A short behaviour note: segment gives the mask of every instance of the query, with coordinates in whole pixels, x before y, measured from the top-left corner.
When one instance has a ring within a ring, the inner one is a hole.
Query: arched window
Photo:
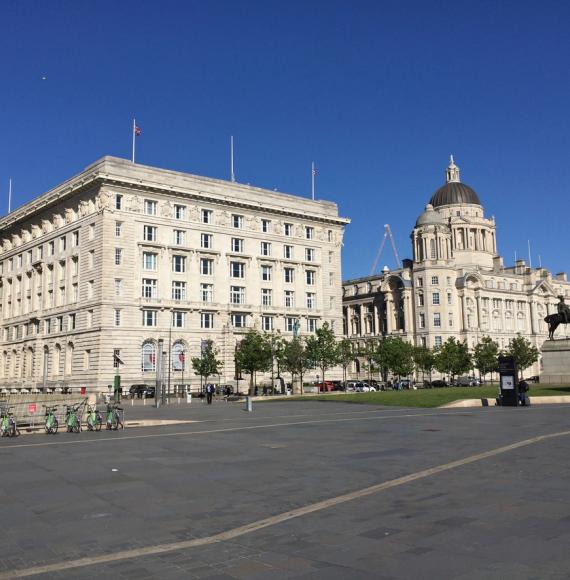
[[[187,350],[186,346],[183,341],[176,341],[172,346],[171,355],[171,359],[172,371],[176,371],[180,372],[184,370],[186,365]]]
[[[154,342],[145,342],[142,347],[142,355],[141,366],[142,372],[156,372],[156,346]]]
[[[65,374],[68,375],[72,374],[72,362],[73,360],[74,346],[72,342],[68,343],[66,348],[65,367]]]
[[[54,362],[52,372],[53,376],[57,376],[60,374],[61,352],[61,346],[58,344],[55,345],[54,354]]]

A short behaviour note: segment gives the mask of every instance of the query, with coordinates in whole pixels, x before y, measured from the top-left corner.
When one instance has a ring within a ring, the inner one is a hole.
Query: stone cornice
[[[351,222],[348,218],[338,217],[335,203],[324,201],[313,201],[309,199],[232,182],[135,164],[122,159],[106,156],[89,166],[82,172],[18,208],[0,220],[0,231],[8,228],[33,216],[39,211],[46,209],[93,185],[125,188],[141,192],[175,196],[222,206],[231,206],[248,210],[317,221],[342,226]],[[259,198],[254,201],[246,200],[247,197]]]

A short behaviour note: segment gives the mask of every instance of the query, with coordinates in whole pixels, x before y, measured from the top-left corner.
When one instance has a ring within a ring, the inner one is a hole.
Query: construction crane
[[[398,268],[402,268],[401,263],[396,247],[393,235],[389,224],[384,224],[384,234],[379,248],[370,272],[370,276],[374,275],[385,244],[387,238],[389,238],[391,243],[392,249],[395,257],[396,263]]]

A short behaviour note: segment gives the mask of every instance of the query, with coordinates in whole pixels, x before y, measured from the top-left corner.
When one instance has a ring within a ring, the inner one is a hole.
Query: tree
[[[407,377],[412,374],[414,369],[413,350],[413,345],[405,341],[398,337],[392,337],[387,340],[387,364],[392,373],[400,378],[402,376]]]
[[[473,353],[473,360],[474,366],[478,369],[480,374],[484,378],[487,373],[498,372],[498,357],[500,353],[498,343],[488,336],[484,336],[481,340],[475,347]]]
[[[521,379],[523,375],[523,371],[539,360],[539,352],[537,348],[533,346],[530,342],[519,334],[510,341],[508,347],[505,352],[506,355],[513,356],[517,364],[517,366]]]
[[[346,384],[346,372],[348,367],[353,361],[355,357],[353,346],[352,342],[347,338],[343,338],[337,345],[337,356],[338,364],[342,365],[343,371],[343,380]]]
[[[370,352],[372,359],[379,368],[383,381],[387,380],[389,369],[390,371],[390,352],[389,343],[393,340],[392,336],[384,339],[378,340],[370,341],[369,346]]]
[[[272,354],[271,345],[265,337],[255,330],[250,330],[242,340],[235,354],[235,361],[242,371],[250,375],[250,383],[249,394],[254,395],[254,374],[259,371],[267,371],[271,369],[272,361]]]
[[[337,344],[335,335],[329,324],[325,322],[322,327],[317,329],[314,336],[311,336],[306,339],[306,347],[308,359],[321,370],[323,383],[324,383],[326,370],[336,365],[338,360],[337,349]]]
[[[422,379],[426,380],[425,379],[425,373],[428,373],[429,379],[431,383],[431,374],[433,369],[435,365],[435,358],[434,354],[432,350],[426,347],[422,346],[415,346],[413,352],[413,358],[417,369],[422,372]]]
[[[299,337],[295,337],[290,341],[285,343],[282,356],[282,366],[286,371],[291,373],[292,377],[292,382],[294,382],[294,378],[297,374],[299,377],[301,388],[301,395],[304,391],[303,386],[303,377],[306,371],[310,368],[311,364],[307,357],[305,345]]]
[[[466,343],[458,341],[454,337],[450,337],[448,340],[435,350],[435,368],[442,373],[448,374],[450,378],[463,374],[472,368],[472,360]]]
[[[218,352],[214,347],[214,344],[212,340],[207,340],[203,349],[200,357],[194,357],[191,359],[191,363],[194,370],[195,374],[202,377],[204,383],[206,383],[209,376],[219,374],[223,366],[223,362],[219,360],[216,356]]]

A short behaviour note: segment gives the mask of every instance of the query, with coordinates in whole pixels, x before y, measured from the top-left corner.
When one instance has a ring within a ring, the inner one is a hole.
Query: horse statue
[[[570,321],[567,322],[566,317],[564,313],[556,313],[545,316],[544,320],[548,325],[548,340],[554,340],[554,333],[560,324],[565,324],[570,323]]]

